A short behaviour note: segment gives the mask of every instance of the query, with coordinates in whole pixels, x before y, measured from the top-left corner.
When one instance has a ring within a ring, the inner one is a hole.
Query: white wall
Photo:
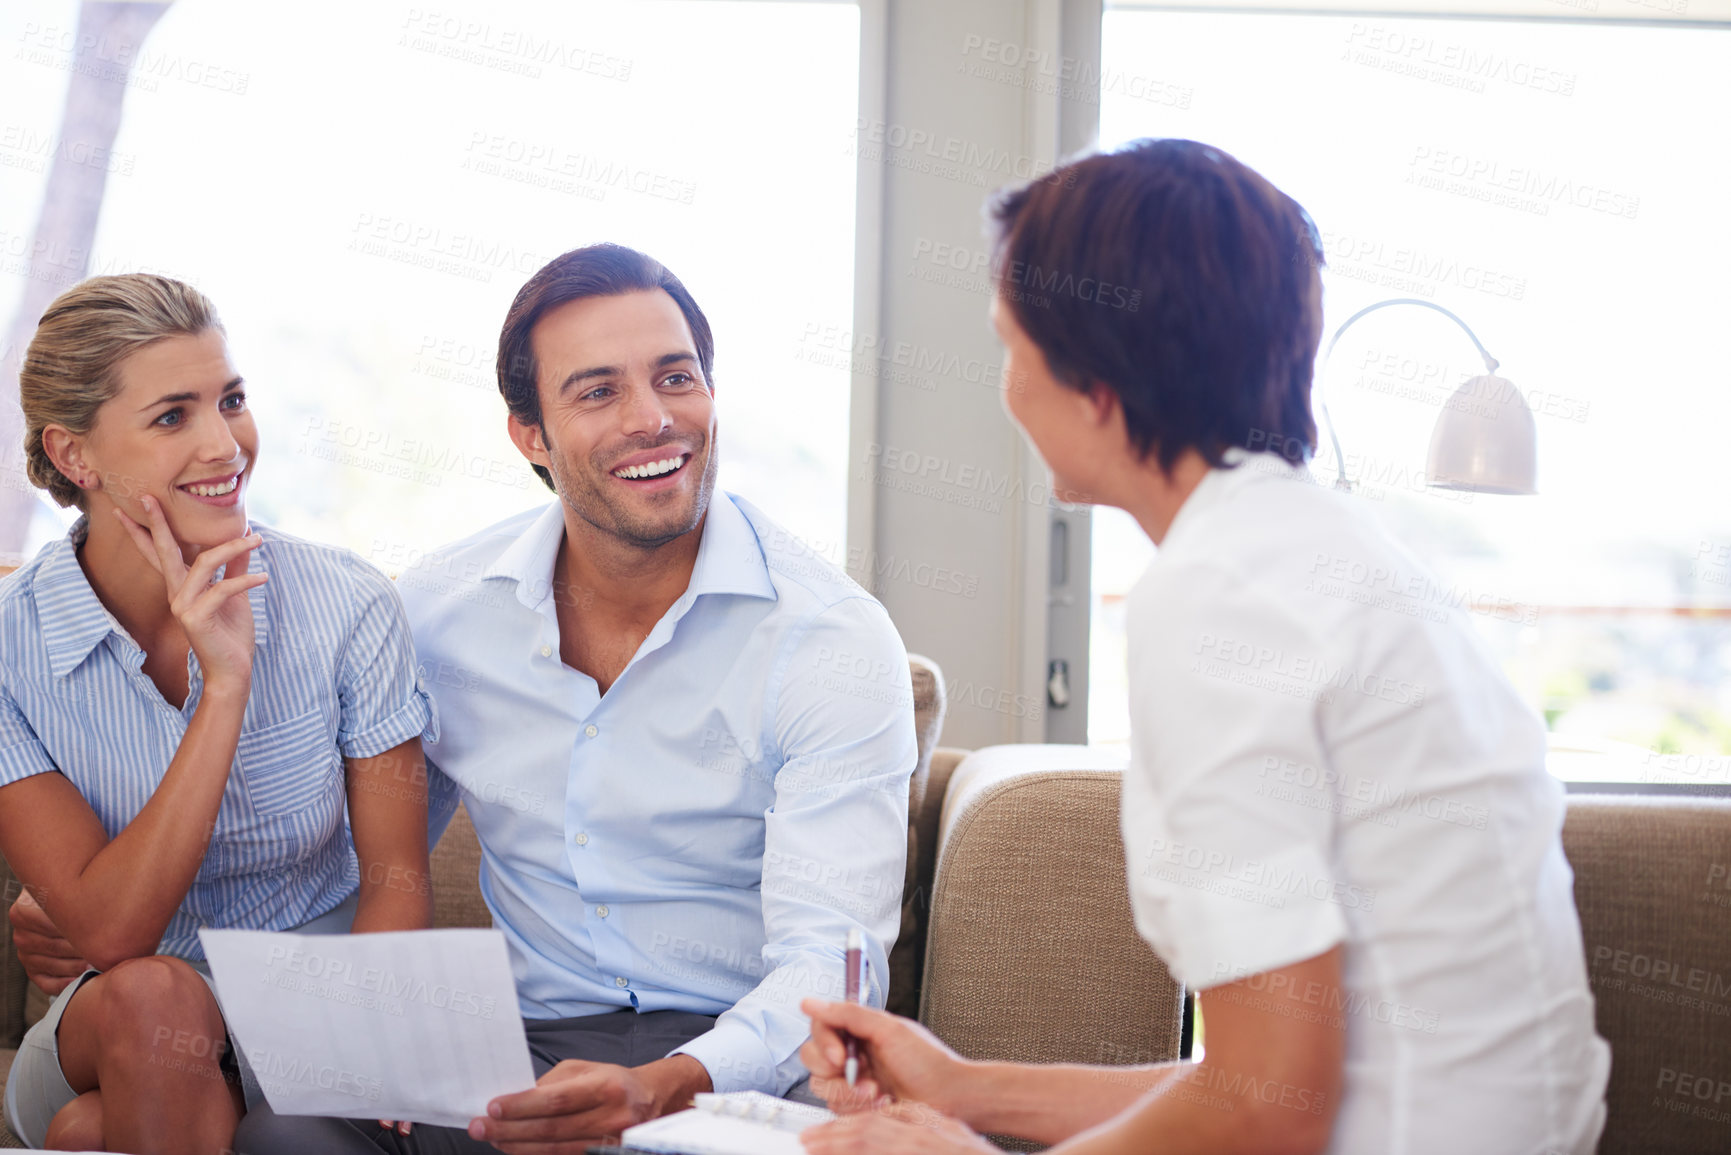
[[[942,741],[965,747],[1048,738],[1046,694],[1050,523],[1054,513],[1045,469],[1001,410],[998,378],[1003,354],[986,318],[991,293],[982,207],[991,191],[1049,172],[1059,155],[1088,142],[1097,123],[1097,96],[1087,95],[1098,61],[1100,4],[1046,0],[865,0],[862,4],[861,231],[850,490],[850,568],[887,606],[910,650],[935,659],[945,672],[951,703]],[[1081,580],[1081,614],[1060,615],[1059,627],[1080,635],[1082,648],[1068,660],[1073,678],[1086,673],[1086,517],[1070,531],[1072,581]],[[1061,714],[1050,714],[1055,738],[1082,741],[1086,702],[1075,702]]]

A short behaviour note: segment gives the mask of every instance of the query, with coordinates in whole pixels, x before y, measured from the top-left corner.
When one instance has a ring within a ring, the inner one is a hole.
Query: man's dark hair
[[[713,336],[705,315],[679,279],[655,259],[630,248],[608,242],[571,250],[551,260],[531,277],[514,298],[501,331],[497,359],[498,386],[510,413],[526,425],[541,426],[542,418],[537,387],[538,370],[531,342],[532,328],[547,311],[574,300],[662,289],[677,303],[691,331],[705,385],[712,387]],[[532,464],[532,469],[551,490],[556,488],[546,468]]]
[[[1100,383],[1121,400],[1132,445],[1144,461],[1152,454],[1166,473],[1188,447],[1218,468],[1228,447],[1273,450],[1294,461],[1315,451],[1316,433],[1309,397],[1321,323],[1319,270],[1324,258],[1315,225],[1299,205],[1233,156],[1195,141],[1142,140],[1066,164],[1048,176],[1000,195],[991,206],[999,300],[1043,354],[1056,380],[1080,391]]]

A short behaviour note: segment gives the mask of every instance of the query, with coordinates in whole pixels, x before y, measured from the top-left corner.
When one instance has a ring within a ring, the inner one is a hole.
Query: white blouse
[[[1596,1034],[1570,869],[1559,843],[1565,792],[1546,770],[1544,725],[1513,691],[1466,617],[1472,603],[1436,580],[1362,508],[1274,455],[1231,455],[1238,467],[1211,471],[1186,502],[1128,606],[1133,758],[1123,784],[1122,822],[1135,924],[1181,982],[1199,989],[1245,980],[1244,996],[1282,1016],[1346,1023],[1345,1081],[1330,1152],[1359,1155],[1592,1153],[1603,1125],[1610,1049]],[[1286,988],[1263,973],[1325,953],[1344,943],[1342,992]]]

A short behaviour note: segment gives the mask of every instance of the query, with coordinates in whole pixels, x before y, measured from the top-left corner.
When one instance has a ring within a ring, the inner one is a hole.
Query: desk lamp
[[[1446,401],[1431,435],[1426,471],[1427,485],[1436,488],[1500,494],[1536,494],[1536,428],[1533,416],[1522,394],[1511,382],[1496,375],[1498,364],[1463,320],[1445,308],[1422,299],[1396,297],[1364,307],[1341,324],[1330,339],[1317,378],[1325,381],[1329,358],[1345,330],[1371,312],[1393,305],[1418,305],[1444,314],[1464,330],[1485,362],[1486,373],[1464,381]],[[1319,404],[1337,460],[1335,488],[1350,491],[1352,483],[1346,478],[1345,460],[1324,396]]]

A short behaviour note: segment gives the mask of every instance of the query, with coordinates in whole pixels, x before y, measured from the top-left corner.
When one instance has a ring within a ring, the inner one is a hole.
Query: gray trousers
[[[675,1048],[708,1031],[716,1021],[713,1017],[679,1011],[637,1012],[625,1010],[605,1014],[554,1020],[524,1020],[524,1025],[535,1076],[537,1080],[560,1061],[574,1059],[636,1067],[662,1058]],[[266,1103],[260,1103],[244,1116],[235,1139],[236,1155],[304,1155],[309,1152],[373,1155],[382,1150],[397,1155],[467,1155],[498,1150],[490,1144],[470,1138],[464,1130],[416,1124],[406,1137],[380,1127],[376,1121],[276,1115]]]

